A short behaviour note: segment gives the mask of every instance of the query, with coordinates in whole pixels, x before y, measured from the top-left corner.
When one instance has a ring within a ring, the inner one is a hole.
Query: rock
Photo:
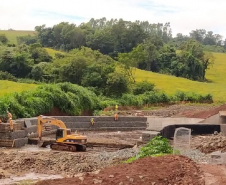
[[[93,178],[94,184],[101,184],[103,181],[104,180],[94,179]]]
[[[143,176],[139,176],[140,180],[141,179],[145,178]]]
[[[79,177],[79,179],[83,182],[84,181],[84,177]]]
[[[129,181],[132,182],[135,180],[132,178],[130,178]]]
[[[119,185],[123,185],[123,182],[120,182]]]
[[[109,178],[114,178],[114,175],[109,175]]]

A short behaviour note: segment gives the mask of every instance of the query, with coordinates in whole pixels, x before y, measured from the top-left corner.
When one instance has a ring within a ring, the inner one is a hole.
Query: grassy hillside
[[[26,90],[32,90],[36,87],[38,86],[34,84],[30,84],[20,83],[4,80],[0,80],[0,97],[5,95],[8,94],[15,92],[20,92]]]
[[[176,92],[177,90],[188,91],[196,92],[202,94],[210,93],[212,94],[215,101],[226,101],[226,54],[220,53],[214,53],[215,61],[214,65],[207,71],[207,76],[206,74],[207,79],[211,82],[198,82],[189,80],[182,78],[166,75],[159,74],[141,70],[137,69],[135,73],[135,77],[137,81],[139,81],[146,80],[155,84],[156,84],[156,87],[163,90],[167,93],[172,94]]]
[[[13,44],[17,44],[17,37],[20,36],[24,36],[30,34],[30,35],[34,35],[35,33],[35,31],[12,31],[4,30],[0,30],[0,34],[5,34],[7,38],[8,38],[10,43]]]

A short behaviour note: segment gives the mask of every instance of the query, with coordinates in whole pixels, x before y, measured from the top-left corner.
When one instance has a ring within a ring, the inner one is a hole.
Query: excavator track
[[[86,146],[84,145],[72,145],[60,143],[52,143],[50,146],[51,149],[61,151],[71,151],[69,152],[84,151],[82,152],[86,151]]]

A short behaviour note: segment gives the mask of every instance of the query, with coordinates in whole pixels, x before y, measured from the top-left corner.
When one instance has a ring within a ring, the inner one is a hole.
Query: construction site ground
[[[38,182],[37,185],[68,184],[115,184],[119,185],[132,184],[144,184],[159,185],[172,184],[217,185],[226,184],[226,167],[223,165],[212,164],[209,155],[213,151],[226,151],[226,137],[219,134],[214,135],[194,136],[192,138],[190,151],[182,156],[169,156],[143,159],[131,164],[122,163],[129,158],[136,155],[142,145],[141,138],[143,132],[138,130],[128,132],[124,131],[104,132],[96,131],[88,132],[83,132],[88,138],[89,145],[86,152],[63,152],[51,150],[49,147],[45,148],[40,148],[36,145],[28,145],[18,149],[0,148],[0,185],[15,184],[26,185]],[[142,111],[144,115],[148,116],[179,117],[186,117],[205,118],[211,116],[217,111],[225,109],[225,106],[213,105],[173,105],[155,110],[148,110]],[[120,114],[131,115],[135,114],[136,110],[120,110]],[[47,139],[54,139],[55,135],[50,135]]]
[[[92,143],[97,143],[97,145],[92,147],[88,147],[86,152],[66,152],[54,151],[49,148],[40,148],[36,145],[28,145],[19,149],[14,149],[0,148],[0,185],[13,184],[17,182],[31,184],[41,180],[46,180],[38,183],[38,185],[67,184],[89,184],[101,182],[101,184],[139,184],[162,184],[187,184],[204,184],[205,180],[207,185],[224,184],[226,181],[226,167],[222,165],[217,165],[213,164],[209,161],[201,160],[198,158],[204,158],[211,152],[219,150],[219,146],[201,155],[201,152],[196,153],[188,154],[184,157],[173,156],[165,157],[150,158],[135,162],[134,164],[121,164],[126,160],[131,157],[136,155],[140,146],[140,138],[143,131],[122,132],[118,132],[85,132],[84,134],[88,135]],[[191,151],[202,150],[199,145],[203,138],[210,142],[205,145],[211,145],[212,141],[221,140],[223,143],[226,137],[219,135],[198,136],[194,136],[191,143],[192,145]],[[102,142],[104,146],[99,145]],[[83,183],[81,181],[86,178]],[[55,179],[61,179],[59,181]],[[124,149],[121,148],[123,145]]]

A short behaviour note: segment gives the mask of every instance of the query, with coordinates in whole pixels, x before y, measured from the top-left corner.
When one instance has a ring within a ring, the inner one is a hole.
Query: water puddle
[[[0,185],[8,185],[17,183],[20,184],[20,182],[28,182],[26,183],[30,182],[30,183],[41,180],[55,179],[59,179],[64,177],[61,175],[50,175],[34,173],[29,173],[27,174],[19,177],[15,176],[11,176],[10,178],[2,179],[0,181]]]

